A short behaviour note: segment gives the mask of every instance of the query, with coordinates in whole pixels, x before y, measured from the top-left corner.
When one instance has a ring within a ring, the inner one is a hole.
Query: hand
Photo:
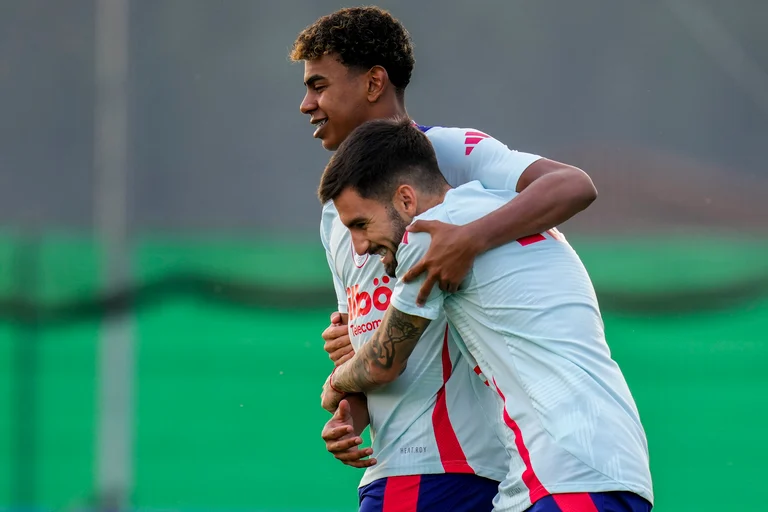
[[[433,220],[428,221],[418,220],[406,229],[411,232],[425,232],[431,234],[431,244],[425,256],[404,275],[402,280],[407,283],[414,280],[423,273],[427,271],[427,277],[421,288],[417,297],[417,305],[424,305],[435,283],[438,283],[441,290],[450,293],[455,293],[470,270],[475,258],[479,253],[474,242],[474,238],[466,231],[465,226],[457,226]]]
[[[357,468],[366,468],[377,464],[376,458],[363,459],[370,456],[374,451],[370,448],[361,449],[357,448],[363,441],[361,437],[355,435],[350,406],[346,400],[342,400],[331,419],[325,425],[322,432],[322,437],[326,444],[326,449],[338,460],[347,465]]]
[[[340,313],[334,312],[331,316],[331,325],[322,333],[322,337],[325,341],[323,349],[329,354],[329,358],[334,362],[335,366],[339,366],[354,356],[354,350],[351,344],[347,325],[343,323],[343,318]]]
[[[326,410],[332,413],[336,411],[340,402],[344,397],[346,393],[341,393],[334,390],[330,385],[331,376],[329,376],[325,382],[321,396],[321,406]]]

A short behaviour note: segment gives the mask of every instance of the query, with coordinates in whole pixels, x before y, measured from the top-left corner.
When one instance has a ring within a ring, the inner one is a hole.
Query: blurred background
[[[0,511],[86,510],[352,512],[360,473],[339,464],[326,453],[319,433],[328,416],[319,406],[319,390],[331,367],[319,338],[336,303],[318,233],[320,207],[314,193],[328,155],[312,137],[308,119],[300,114],[303,67],[288,62],[287,53],[297,33],[319,16],[351,4],[325,0],[0,0]],[[649,440],[658,511],[765,511],[768,403],[768,179],[764,153],[768,138],[768,3],[762,0],[634,0],[419,2],[381,0],[413,33],[418,64],[407,97],[410,113],[420,124],[471,127],[493,134],[511,147],[578,165],[591,174],[601,194],[594,206],[562,228],[587,264],[603,309],[609,343],[637,400]]]

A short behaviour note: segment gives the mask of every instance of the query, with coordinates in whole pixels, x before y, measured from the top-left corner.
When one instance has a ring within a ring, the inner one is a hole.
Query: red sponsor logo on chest
[[[373,280],[373,284],[374,288],[372,293],[365,291],[360,291],[360,286],[359,284],[346,288],[348,306],[349,320],[351,322],[358,318],[368,315],[374,308],[379,311],[385,311],[389,305],[392,292],[391,284],[392,280],[387,275],[379,279],[377,278]]]

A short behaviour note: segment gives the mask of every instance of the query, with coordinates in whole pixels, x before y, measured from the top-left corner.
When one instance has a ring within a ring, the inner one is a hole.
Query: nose
[[[314,97],[314,96],[311,92],[307,92],[305,96],[300,105],[300,110],[302,114],[309,114],[317,109],[317,102]]]
[[[370,247],[370,243],[365,237],[362,233],[355,233],[353,230],[352,235],[353,246],[356,253],[359,255],[367,254]]]

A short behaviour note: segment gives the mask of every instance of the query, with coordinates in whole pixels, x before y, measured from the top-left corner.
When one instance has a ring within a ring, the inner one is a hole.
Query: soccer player
[[[490,510],[496,484],[508,471],[509,459],[495,435],[500,420],[484,417],[490,393],[474,374],[474,368],[459,351],[452,334],[446,334],[445,321],[438,317],[426,331],[410,365],[397,383],[364,396],[352,395],[342,402],[323,432],[330,452],[349,465],[368,468],[361,482],[361,510],[380,510],[385,500],[416,499],[420,510]],[[421,127],[435,146],[447,177],[454,185],[477,179],[486,186],[522,191],[516,199],[473,225],[460,228],[447,224],[428,224],[420,226],[431,233],[433,242],[430,252],[412,275],[428,274],[421,292],[424,299],[435,283],[449,291],[460,283],[474,258],[490,247],[556,226],[589,205],[596,193],[588,175],[573,167],[529,154],[512,151],[485,133],[470,129]],[[414,64],[411,40],[405,28],[386,11],[371,7],[343,9],[320,19],[300,33],[291,52],[292,60],[305,62],[304,82],[308,90],[300,108],[317,127],[315,135],[328,150],[335,150],[353,129],[368,120],[405,115],[404,95]],[[332,202],[323,207],[321,235],[333,276],[339,308],[324,336],[331,358],[339,365],[371,339],[386,310],[395,280],[388,277],[379,259],[354,253],[349,232],[340,222]],[[376,459],[365,459],[373,450],[355,448],[363,442],[359,436],[370,420]]]
[[[646,439],[632,395],[617,364],[611,359],[595,294],[589,277],[578,256],[558,232],[551,231],[507,243],[476,257],[468,276],[453,294],[434,288],[423,306],[416,305],[420,280],[409,283],[398,280],[387,311],[373,338],[343,365],[336,367],[323,388],[323,406],[332,412],[346,393],[368,393],[397,381],[425,329],[444,311],[451,327],[456,329],[483,377],[500,396],[498,414],[505,422],[508,449],[517,451],[526,468],[511,467],[494,503],[495,511],[649,512],[653,498]],[[335,153],[324,172],[319,189],[321,203],[333,202],[342,223],[349,229],[356,254],[382,254],[388,274],[400,277],[412,268],[429,249],[429,233],[407,233],[406,226],[414,220],[435,220],[460,226],[468,224],[501,207],[516,193],[505,191],[488,191],[475,181],[453,189],[444,178],[429,139],[408,120],[371,120],[354,131]]]

